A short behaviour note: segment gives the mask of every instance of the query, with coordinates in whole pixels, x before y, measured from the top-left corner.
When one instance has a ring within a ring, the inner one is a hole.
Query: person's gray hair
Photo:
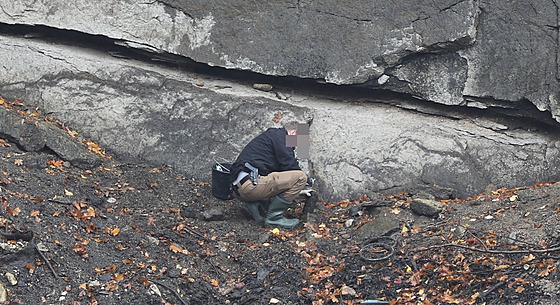
[[[295,130],[297,130],[298,123],[296,121],[292,121],[292,122],[287,123],[284,125],[284,129],[288,131]]]

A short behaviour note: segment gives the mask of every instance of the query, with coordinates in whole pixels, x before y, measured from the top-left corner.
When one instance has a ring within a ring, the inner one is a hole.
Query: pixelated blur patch
[[[297,136],[295,135],[286,135],[286,147],[296,147],[297,145]]]
[[[296,127],[297,133],[297,134],[302,135],[309,135],[310,126],[307,124],[297,124],[297,129]]]
[[[301,146],[305,147],[309,147],[310,142],[310,138],[309,135],[299,135],[298,133],[297,138],[296,146],[301,147]]]
[[[308,159],[309,157],[309,147],[298,146],[296,152],[298,158],[301,159]]]

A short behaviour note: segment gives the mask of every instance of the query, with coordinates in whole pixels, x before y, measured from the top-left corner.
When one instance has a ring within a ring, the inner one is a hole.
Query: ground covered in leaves
[[[0,148],[0,299],[4,289],[7,304],[314,304],[558,304],[558,284],[560,185],[552,182],[510,190],[497,189],[466,200],[444,200],[445,211],[435,219],[414,215],[409,207],[413,194],[404,193],[387,196],[372,194],[339,202],[319,202],[311,214],[304,213],[301,201],[288,213],[303,220],[295,230],[288,231],[263,227],[252,219],[236,200],[224,201],[212,197],[210,181],[196,181],[167,168],[118,161],[105,153],[102,166],[89,170],[75,168],[48,151],[31,153],[23,151],[7,139],[1,139]],[[363,228],[381,221],[385,218],[397,219],[398,226],[383,236],[363,236]]]

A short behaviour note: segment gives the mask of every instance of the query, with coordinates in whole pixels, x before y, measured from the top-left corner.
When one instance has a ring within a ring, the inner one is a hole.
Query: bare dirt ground
[[[560,185],[553,182],[510,190],[493,190],[466,200],[444,200],[445,210],[437,219],[414,215],[409,207],[413,194],[400,193],[389,196],[375,194],[334,203],[319,201],[314,212],[306,215],[301,201],[288,213],[303,220],[295,230],[287,231],[264,227],[252,220],[237,200],[224,201],[213,198],[209,181],[196,181],[167,168],[157,168],[141,163],[127,163],[105,156],[102,165],[90,170],[77,169],[49,151],[27,153],[5,138],[0,142],[0,301],[9,304],[314,304],[558,304],[558,284]],[[396,228],[384,236],[364,235],[364,228],[390,218],[398,222]]]

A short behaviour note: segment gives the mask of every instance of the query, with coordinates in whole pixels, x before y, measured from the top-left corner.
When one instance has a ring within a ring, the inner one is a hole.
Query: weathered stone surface
[[[538,181],[546,181],[549,175],[556,176],[557,166],[550,158],[557,159],[560,145],[556,137],[545,136],[522,130],[508,130],[501,132],[478,126],[469,120],[453,120],[395,110],[391,107],[374,107],[364,104],[353,107],[345,107],[343,111],[337,111],[334,104],[330,110],[318,109],[314,116],[311,152],[315,169],[321,176],[317,177],[318,185],[332,191],[334,197],[360,194],[352,190],[388,191],[392,192],[418,190],[429,185],[458,190],[458,195],[463,196],[484,190],[487,185],[497,181],[499,185],[509,186],[526,184],[525,180],[530,176]]]
[[[38,151],[44,148],[46,141],[46,137],[44,133],[35,126],[32,122],[26,121],[23,117],[11,112],[3,107],[0,107],[0,135],[6,136],[14,141],[26,151]]]
[[[396,230],[398,232],[400,224],[398,217],[391,217],[390,209],[386,208],[381,208],[376,212],[379,214],[384,216],[382,217],[377,217],[374,221],[368,222],[358,228],[355,232],[352,238],[359,241],[366,241],[370,239],[382,236],[387,236],[391,234]]]
[[[30,120],[1,107],[0,108],[0,135],[4,135],[19,145],[25,150],[36,152],[48,148],[54,152],[62,159],[69,162],[75,166],[85,169],[90,169],[99,165],[101,161],[98,157],[91,153],[80,143],[70,137],[66,132],[55,126],[35,120]],[[32,166],[41,166],[38,164],[32,164]]]
[[[380,103],[337,101],[330,97],[300,95],[277,88],[274,93],[252,89],[252,83],[242,84],[211,78],[131,60],[115,58],[92,50],[0,36],[0,91],[6,99],[18,97],[63,121],[86,137],[90,137],[121,157],[142,158],[153,163],[170,165],[189,176],[209,181],[214,157],[233,160],[248,141],[267,128],[292,120],[303,122],[312,121],[309,165],[316,180],[316,187],[322,199],[342,199],[374,192],[416,191],[441,188],[442,192],[464,196],[483,191],[490,184],[500,187],[512,187],[560,179],[560,138],[557,134],[526,130],[507,121],[492,120],[482,117],[471,119],[466,116],[445,117],[435,114],[428,114]]]
[[[203,211],[203,218],[208,221],[213,221],[222,220],[225,218],[224,211],[219,207],[213,207]]]
[[[555,118],[559,120],[560,110],[558,94],[559,90],[558,75],[559,64],[557,59],[559,44],[558,27],[559,23],[558,10],[558,3],[551,1],[482,1],[479,6],[484,12],[481,16],[477,34],[477,43],[470,48],[457,52],[468,61],[468,77],[463,95],[477,97],[491,97],[495,99],[515,102],[525,99],[529,100],[541,110],[550,110]]]
[[[406,83],[402,87],[394,85],[396,91],[415,94],[423,99],[449,105],[461,105],[465,103],[463,96],[464,85],[467,80],[468,68],[467,61],[456,53],[448,53],[439,55],[426,55],[407,62],[395,69],[392,73],[398,79],[397,83],[402,82]],[[395,82],[395,80],[390,81]]]
[[[258,91],[249,86],[237,96],[231,94],[232,88],[222,89],[215,87],[225,82],[207,82],[205,87],[197,87],[194,75],[188,75],[143,64],[135,61],[119,60],[107,55],[93,54],[89,50],[56,47],[51,45],[22,40],[17,44],[0,46],[0,59],[7,64],[0,69],[0,79],[11,81],[0,84],[2,95],[21,96],[28,103],[32,103],[49,113],[54,114],[70,126],[77,128],[87,137],[95,139],[122,157],[140,158],[162,165],[170,165],[185,173],[196,177],[209,179],[214,156],[233,160],[236,155],[249,140],[263,130],[276,124],[272,121],[277,113],[282,113],[284,120],[309,121],[308,109],[254,96]],[[16,55],[27,54],[19,61],[15,59]],[[41,52],[32,51],[36,47],[40,48]]]
[[[75,1],[70,3],[62,0],[0,0],[0,23],[9,24],[41,25],[108,37],[118,44],[159,53],[177,54],[210,65],[271,75],[309,78],[336,84],[361,84],[366,87],[387,89],[411,94],[426,100],[447,105],[463,105],[481,108],[504,107],[522,116],[527,110],[523,101],[529,101],[542,111],[549,111],[556,120],[560,120],[558,69],[558,8],[556,2],[543,0],[509,1],[442,0],[354,1],[346,3],[331,0],[318,2],[283,0],[271,2],[198,0],[124,1]]]
[[[16,277],[11,273],[7,272],[6,271],[5,276],[7,280],[10,284],[10,285],[14,286],[17,285],[18,282]]]
[[[0,284],[0,302],[3,302],[7,301],[7,293],[5,288],[3,284],[1,282]]]
[[[101,164],[100,158],[96,156],[85,148],[83,144],[73,139],[63,130],[55,126],[48,124],[41,124],[37,126],[41,130],[43,130],[47,140],[45,145],[50,149],[56,153],[59,157],[77,167],[84,169],[93,169]]]
[[[438,201],[433,200],[429,199],[417,198],[410,203],[410,207],[412,211],[419,215],[422,215],[432,217],[436,217],[442,212],[444,207],[442,203]]]
[[[166,0],[154,2],[120,1],[93,2],[81,1],[72,4],[62,1],[21,1],[15,2],[4,0],[0,4],[4,12],[0,20],[6,23],[41,24],[93,34],[98,34],[121,40],[125,43],[188,56],[198,61],[230,68],[251,70],[267,74],[319,78],[335,83],[360,83],[381,75],[385,67],[398,63],[403,57],[416,52],[441,51],[452,45],[455,49],[475,39],[478,10],[475,1],[392,1],[361,1],[343,4],[337,1],[323,1],[319,3],[304,1],[279,1],[263,3],[244,1],[239,2]]]

